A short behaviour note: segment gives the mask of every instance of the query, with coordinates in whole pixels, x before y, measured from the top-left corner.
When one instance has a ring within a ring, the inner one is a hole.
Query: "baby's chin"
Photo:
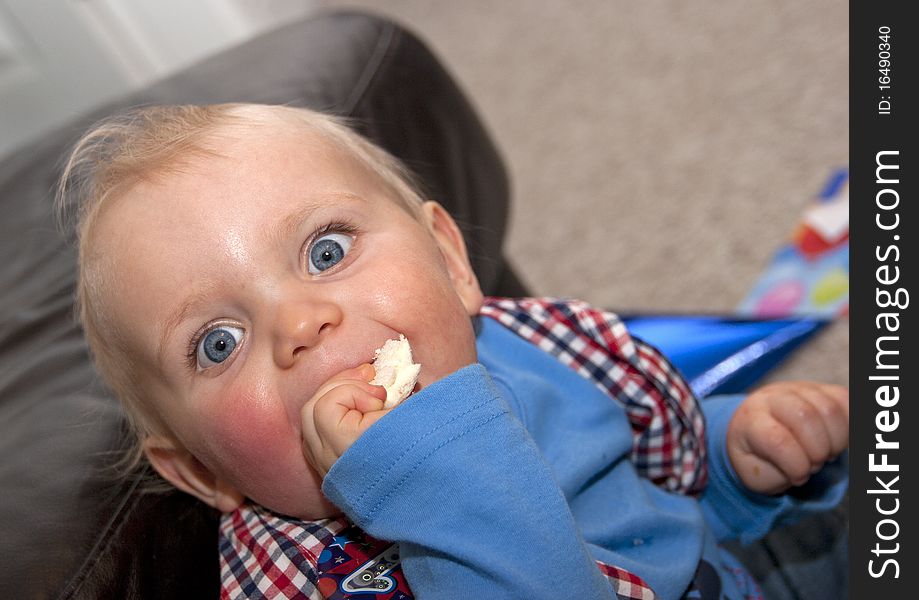
[[[250,502],[260,505],[281,517],[293,520],[310,521],[317,521],[336,518],[343,515],[343,511],[324,498],[317,502],[302,506],[289,506],[278,504],[271,502],[262,503],[250,498]]]
[[[297,519],[307,521],[315,521],[338,518],[344,514],[339,508],[330,504],[328,506],[314,511],[309,511],[301,515],[294,517]]]
[[[288,474],[288,477],[275,478],[250,483],[249,489],[243,492],[249,502],[263,507],[276,514],[290,518],[309,521],[333,518],[341,515],[342,511],[321,493],[321,478],[307,466],[304,459],[304,471],[299,476]]]

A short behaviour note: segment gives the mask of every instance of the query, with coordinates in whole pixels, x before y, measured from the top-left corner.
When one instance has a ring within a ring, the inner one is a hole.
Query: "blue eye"
[[[318,238],[311,246],[308,251],[308,271],[312,274],[317,274],[334,266],[340,262],[345,256],[352,246],[353,240],[351,236],[340,233],[331,233]]]
[[[207,369],[223,362],[230,356],[243,337],[244,331],[240,328],[228,326],[221,326],[208,332],[198,344],[197,355],[198,366],[203,369]]]

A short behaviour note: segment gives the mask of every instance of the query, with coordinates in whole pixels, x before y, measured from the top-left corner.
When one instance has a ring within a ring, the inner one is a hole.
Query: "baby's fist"
[[[767,385],[750,394],[738,408],[729,424],[727,436],[727,452],[732,465],[744,485],[752,491],[767,494],[778,494],[793,486],[802,485],[828,461],[833,459],[848,446],[848,390],[840,386],[808,382],[783,382]]]
[[[386,393],[385,388],[368,383],[374,376],[374,369],[369,363],[343,371],[322,385],[301,410],[301,421],[304,456],[323,478],[339,457],[374,423],[388,412],[383,410]]]

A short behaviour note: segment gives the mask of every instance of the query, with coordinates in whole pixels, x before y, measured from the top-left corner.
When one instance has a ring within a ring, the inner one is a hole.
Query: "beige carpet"
[[[848,162],[848,5],[838,1],[759,0],[733,3],[639,2],[620,0],[457,2],[394,0],[388,2],[320,0],[321,7],[361,6],[398,19],[425,39],[466,89],[507,160],[512,179],[514,202],[507,248],[522,277],[537,294],[577,297],[622,311],[730,312],[740,302],[831,173]],[[774,374],[773,379],[808,378],[848,384],[848,321],[837,322]]]

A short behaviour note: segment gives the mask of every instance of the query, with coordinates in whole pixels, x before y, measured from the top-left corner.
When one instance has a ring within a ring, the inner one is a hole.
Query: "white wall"
[[[119,96],[216,52],[283,23],[299,18],[314,7],[314,0],[0,0],[0,156],[106,100]]]

